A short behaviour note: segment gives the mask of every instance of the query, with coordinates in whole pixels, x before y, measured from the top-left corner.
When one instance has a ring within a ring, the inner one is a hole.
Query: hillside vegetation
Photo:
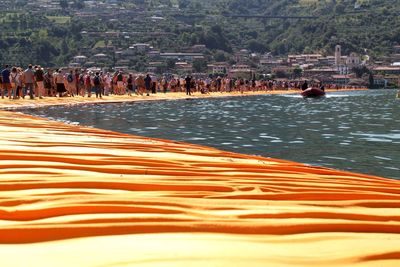
[[[23,1],[9,0],[11,9],[1,11],[0,54],[1,62],[23,65],[30,63],[37,63],[48,66],[67,64],[74,55],[81,53],[83,48],[91,49],[100,44],[112,45],[119,49],[125,49],[133,42],[147,42],[162,51],[179,51],[196,44],[206,44],[208,60],[230,60],[234,51],[245,48],[253,52],[261,53],[270,52],[275,55],[283,55],[291,53],[313,53],[332,54],[336,44],[342,45],[344,53],[355,52],[377,58],[390,54],[392,47],[400,42],[400,21],[398,17],[400,10],[400,0],[282,0],[153,0],[121,0],[118,5],[128,10],[139,10],[142,17],[116,16],[116,20],[95,19],[83,21],[74,14],[85,7],[82,1],[71,1],[75,4],[69,6],[64,3],[63,10],[56,12],[43,10],[34,14],[24,8]],[[123,37],[108,39],[83,37],[81,31],[134,31],[144,31],[130,40]],[[163,20],[157,23],[148,23],[147,16],[162,16]],[[146,32],[158,32],[169,33],[168,37],[147,36]],[[283,16],[307,18],[275,18]],[[259,16],[246,18],[235,15]],[[138,62],[143,62],[147,59],[139,58]]]

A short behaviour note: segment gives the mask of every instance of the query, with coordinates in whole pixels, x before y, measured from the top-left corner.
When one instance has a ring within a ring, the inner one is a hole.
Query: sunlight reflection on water
[[[225,98],[221,99],[199,99],[191,101],[172,101],[148,102],[102,105],[92,105],[68,107],[52,107],[26,111],[27,113],[53,118],[70,123],[78,123],[84,125],[138,135],[191,142],[237,152],[291,160],[299,162],[400,179],[400,101],[395,99],[396,90],[377,90],[376,91],[327,93],[327,97],[320,99],[303,99],[298,95],[273,95]]]

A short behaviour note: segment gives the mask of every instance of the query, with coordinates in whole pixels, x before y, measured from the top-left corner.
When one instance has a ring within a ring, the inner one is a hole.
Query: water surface
[[[173,101],[142,102],[118,104],[51,107],[25,111],[27,113],[72,123],[137,135],[190,142],[236,152],[284,159],[338,169],[400,179],[400,100],[395,98],[396,90],[377,90],[375,91],[345,92],[328,93],[328,97],[321,99],[303,99],[296,95],[273,95],[234,97],[213,99],[197,99]]]

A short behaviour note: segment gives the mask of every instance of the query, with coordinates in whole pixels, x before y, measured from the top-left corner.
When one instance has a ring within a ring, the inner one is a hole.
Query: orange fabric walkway
[[[68,125],[16,113],[0,111],[0,250],[1,266],[315,266],[400,266],[400,181],[309,166],[287,161],[230,153],[207,147],[121,134],[103,130]]]

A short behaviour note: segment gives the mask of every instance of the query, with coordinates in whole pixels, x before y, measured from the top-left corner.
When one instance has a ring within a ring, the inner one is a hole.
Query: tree
[[[300,78],[302,75],[303,70],[299,67],[297,67],[293,69],[293,77],[296,78]]]
[[[370,70],[365,66],[361,66],[363,67],[356,67],[352,68],[352,72],[356,74],[357,78],[361,78],[363,75],[364,74],[369,74],[370,72]]]
[[[275,73],[276,77],[279,78],[287,78],[287,73],[283,70],[277,70]]]
[[[169,69],[173,69],[175,67],[175,63],[176,63],[174,59],[167,59],[166,64],[167,62],[167,68]]]
[[[205,72],[207,69],[207,62],[204,60],[195,60],[193,63],[193,68],[195,72]]]
[[[227,60],[227,58],[224,52],[222,51],[217,51],[214,55],[214,57],[215,61],[219,62],[223,62]]]
[[[49,41],[45,40],[39,40],[38,42],[34,42],[33,45],[32,49],[36,58],[35,62],[36,62],[42,65],[49,65],[49,62],[51,62],[53,58],[53,57],[58,55],[58,51],[57,50]]]
[[[254,52],[263,53],[267,50],[265,45],[258,41],[253,39],[249,42],[247,47],[250,51]]]
[[[83,9],[85,6],[85,4],[83,0],[74,0],[73,3],[73,7],[76,9]]]
[[[67,9],[69,5],[68,2],[68,0],[60,0],[60,4],[59,2],[61,8],[63,9]]]
[[[190,3],[188,0],[178,0],[179,7],[180,9],[184,9],[187,8]]]
[[[61,54],[64,55],[68,54],[69,50],[68,42],[67,44],[65,37],[62,41],[61,46]]]

